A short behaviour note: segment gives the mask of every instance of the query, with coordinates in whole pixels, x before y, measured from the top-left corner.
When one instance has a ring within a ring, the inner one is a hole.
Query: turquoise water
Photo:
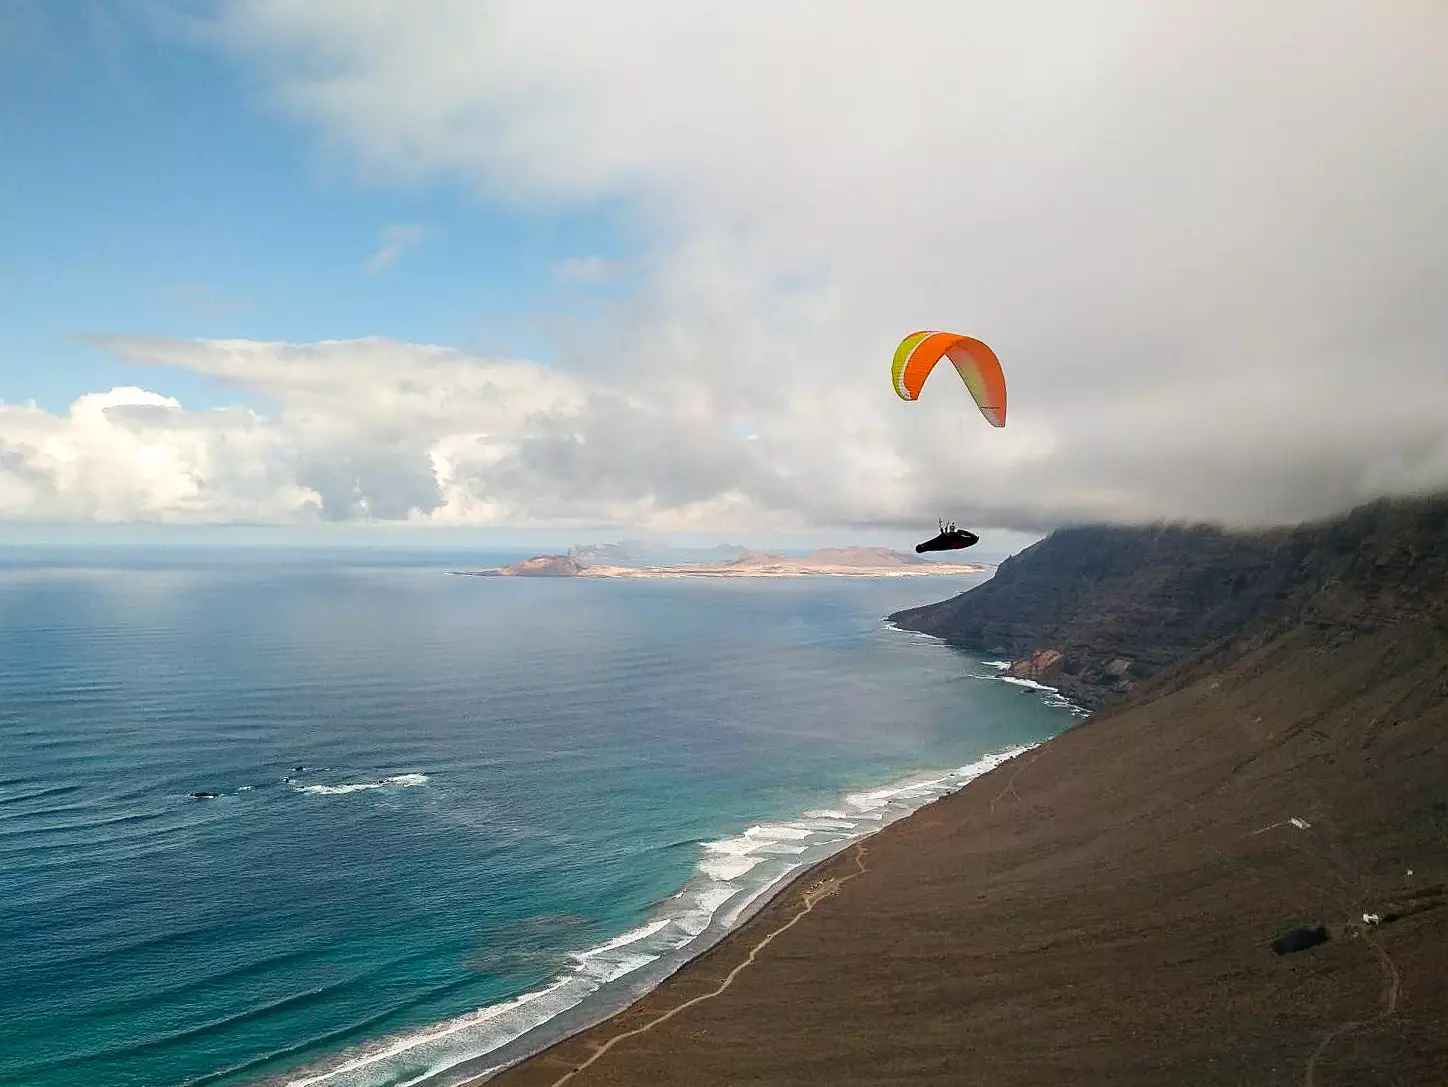
[[[882,624],[886,612],[958,593],[975,578],[621,581],[452,578],[444,571],[516,556],[369,553],[296,555],[192,550],[121,553],[8,551],[0,565],[0,1085],[231,1085],[312,1081],[338,1087],[408,1084],[466,1059],[486,1061],[525,1028],[580,1016],[609,993],[648,984],[652,971],[738,917],[763,885],[957,782],[941,772],[1060,732],[1073,718],[1057,698],[997,682],[979,662]],[[913,792],[871,797],[873,788],[926,781]]]

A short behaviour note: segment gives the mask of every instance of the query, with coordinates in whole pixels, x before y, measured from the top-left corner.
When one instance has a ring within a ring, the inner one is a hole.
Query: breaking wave
[[[677,894],[659,903],[645,922],[609,940],[573,953],[563,971],[546,986],[415,1031],[376,1041],[302,1073],[271,1081],[289,1087],[359,1087],[382,1083],[404,1086],[424,1083],[464,1063],[489,1058],[490,1068],[470,1070],[468,1082],[477,1082],[568,1035],[616,1012],[752,916],[794,875],[1037,745],[1023,744],[990,753],[967,765],[911,777],[877,788],[848,793],[831,807],[807,810],[794,819],[754,824],[735,836],[703,843],[693,876]],[[343,786],[305,786],[309,791],[382,787],[380,782]],[[400,775],[395,784],[422,784],[426,775]]]
[[[421,773],[407,773],[369,781],[346,783],[333,785],[323,784],[310,784],[304,785],[292,782],[293,788],[300,793],[315,795],[339,795],[384,788],[401,788],[421,786],[430,782],[428,775]]]

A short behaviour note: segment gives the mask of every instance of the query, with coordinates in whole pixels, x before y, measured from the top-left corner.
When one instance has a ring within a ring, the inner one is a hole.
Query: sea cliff
[[[1410,615],[1443,615],[1443,587],[1448,568],[1442,542],[1448,538],[1448,497],[1375,502],[1334,520],[1263,532],[1233,532],[1209,525],[1085,526],[1062,529],[1001,564],[992,580],[946,601],[895,613],[888,618],[902,628],[937,636],[965,650],[1011,659],[1011,674],[1057,685],[1069,697],[1090,708],[1110,704],[1168,666],[1221,639],[1263,629],[1267,624],[1300,621],[1340,631],[1370,630]]]

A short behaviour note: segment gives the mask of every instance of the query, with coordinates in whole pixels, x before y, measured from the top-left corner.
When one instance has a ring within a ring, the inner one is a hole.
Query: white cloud
[[[741,441],[705,414],[680,411],[665,398],[635,396],[578,380],[529,362],[475,358],[444,348],[374,339],[303,344],[114,337],[101,342],[133,363],[176,366],[251,392],[268,410],[187,411],[176,400],[134,386],[81,397],[64,416],[25,406],[0,405],[0,518],[198,523],[375,520],[470,525],[625,524],[666,531],[710,528],[722,516],[731,525],[793,528],[792,501]]]
[[[375,176],[452,176],[502,199],[567,205],[622,201],[654,229],[649,277],[588,351],[616,342],[612,376],[620,385],[665,387],[695,410],[755,420],[761,456],[811,496],[806,515],[888,520],[947,512],[1037,525],[1068,517],[1219,516],[1258,520],[1322,513],[1382,490],[1446,485],[1448,294],[1448,74],[1437,45],[1448,37],[1448,9],[1428,2],[1342,7],[1290,0],[1258,4],[859,2],[601,4],[515,0],[356,5],[340,0],[261,0],[231,8],[226,24],[243,57],[266,68],[280,102]],[[921,404],[894,401],[884,372],[896,339],[919,327],[963,328],[987,338],[1006,359],[1012,412],[1005,432],[982,427],[948,374],[933,379]]]
[[[0,405],[0,518],[47,521],[292,522],[314,518],[320,502],[317,493],[296,483],[292,452],[281,433],[244,408],[204,412],[186,412],[177,401],[134,386],[80,396],[65,415],[53,415],[31,405]]]
[[[392,266],[405,250],[416,246],[433,233],[431,228],[415,224],[394,224],[383,230],[380,236],[380,248],[372,254],[364,264],[364,271],[374,274]]]
[[[1440,63],[1448,10],[1432,2],[1327,7],[1307,0],[985,4],[968,2],[637,2],[259,0],[227,7],[221,40],[264,75],[274,101],[374,179],[445,178],[532,208],[624,207],[650,240],[637,285],[549,371],[402,344],[154,345],[170,362],[251,386],[280,405],[259,427],[293,458],[289,484],[320,495],[322,516],[352,516],[359,487],[376,515],[496,523],[601,516],[722,528],[774,518],[824,524],[931,524],[936,516],[1034,529],[1066,519],[1181,516],[1274,521],[1329,512],[1380,492],[1448,486],[1448,306],[1448,68]],[[921,403],[902,404],[889,389],[888,359],[900,335],[929,326],[969,330],[1000,350],[1010,377],[1010,422],[1001,432],[984,425],[949,370],[932,378]]]

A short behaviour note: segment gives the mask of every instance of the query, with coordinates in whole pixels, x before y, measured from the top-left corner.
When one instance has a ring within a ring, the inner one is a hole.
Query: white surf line
[[[613,1037],[584,1062],[555,1080],[551,1087],[560,1087],[575,1075],[595,1063],[617,1044],[627,1039],[647,1032],[691,1007],[711,999],[726,991],[740,973],[754,963],[759,952],[777,937],[792,927],[814,908],[815,903],[835,893],[842,884],[866,871],[863,856],[867,847],[863,841],[853,847],[856,871],[838,879],[830,879],[814,885],[805,894],[803,907],[787,922],[769,933],[756,943],[744,960],[735,966],[714,990],[693,998],[660,1015],[643,1026]]]

